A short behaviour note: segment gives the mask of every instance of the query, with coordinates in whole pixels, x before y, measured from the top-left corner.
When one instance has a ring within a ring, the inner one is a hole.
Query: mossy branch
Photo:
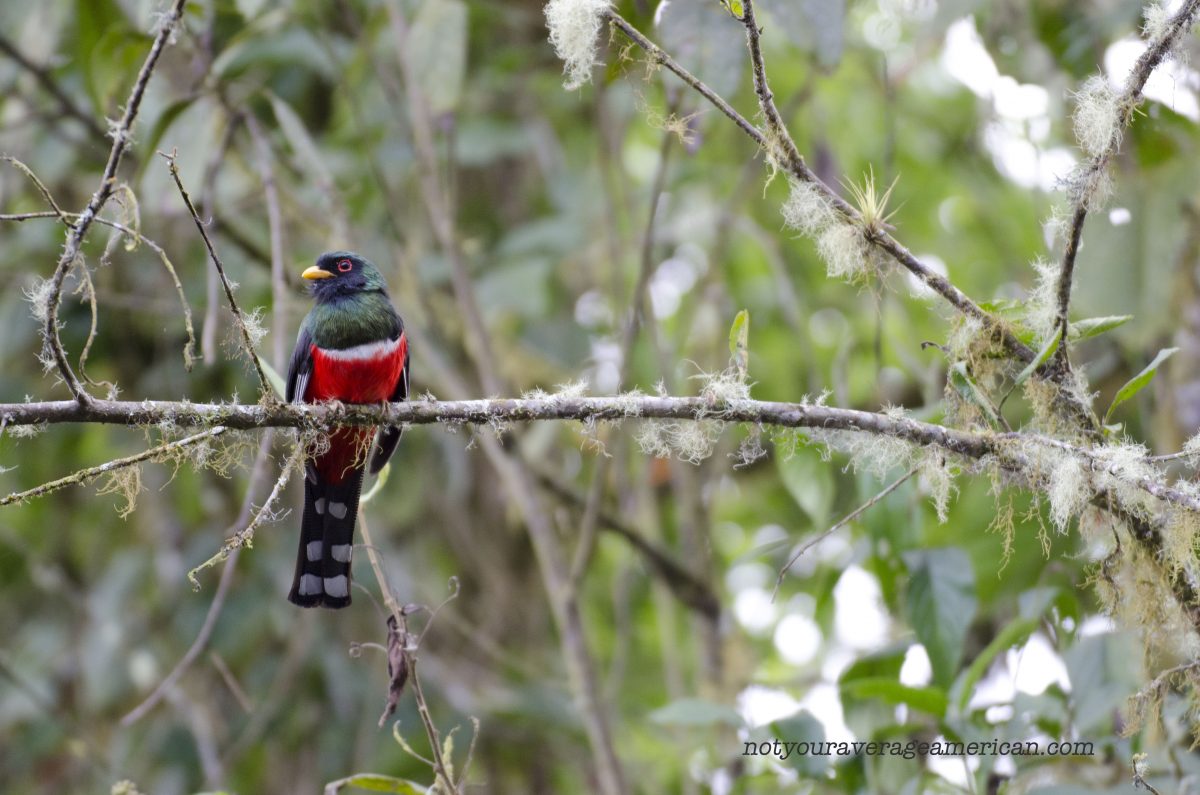
[[[172,38],[188,0],[174,0],[169,9],[162,14],[158,30],[150,50],[138,73],[121,118],[113,127],[110,133],[113,143],[98,187],[74,224],[68,229],[65,246],[50,281],[50,290],[43,328],[44,344],[60,375],[74,399],[81,405],[88,405],[92,399],[84,389],[69,362],[60,337],[58,314],[64,282],[67,275],[77,262],[83,242],[91,225],[116,188],[116,174],[121,161],[132,140],[131,132],[149,81],[163,51]]]
[[[715,401],[705,397],[650,396],[638,394],[609,397],[559,397],[446,401],[423,400],[375,405],[317,404],[204,404],[187,402],[94,400],[85,406],[69,400],[0,405],[0,414],[8,428],[46,424],[93,423],[135,426],[168,423],[178,427],[223,427],[240,430],[274,427],[288,427],[319,431],[342,425],[362,426],[442,424],[495,426],[511,422],[552,421],[619,421],[630,419],[741,423],[758,426],[850,432],[892,438],[920,447],[934,447],[970,460],[995,459],[1006,469],[1018,473],[1030,467],[1024,453],[1032,446],[1052,448],[1082,461],[1090,468],[1119,478],[1120,469],[1098,452],[1040,435],[1022,432],[1002,433],[963,431],[890,413],[871,412],[816,404],[750,400]],[[1128,482],[1158,499],[1200,513],[1200,498],[1139,474]],[[1151,464],[1149,455],[1139,461]]]
[[[208,430],[152,448],[131,456],[115,459],[99,465],[81,470],[64,477],[21,492],[12,493],[4,497],[0,497],[0,507],[21,502],[46,495],[72,485],[83,485],[100,476],[148,461],[162,461],[182,449],[217,437],[227,431],[226,427],[218,426]]]
[[[1106,107],[1097,110],[1106,116],[1110,128],[1105,142],[1072,178],[1074,209],[1061,264],[1056,292],[1058,307],[1056,325],[1060,328],[1064,342],[1056,352],[1056,362],[1068,367],[1069,312],[1074,270],[1084,224],[1108,165],[1119,149],[1125,130],[1131,122],[1135,111],[1142,100],[1142,92],[1153,71],[1179,47],[1182,37],[1195,24],[1200,8],[1200,0],[1187,0],[1159,31],[1150,31],[1152,41],[1136,62],[1119,95],[1106,98]]]

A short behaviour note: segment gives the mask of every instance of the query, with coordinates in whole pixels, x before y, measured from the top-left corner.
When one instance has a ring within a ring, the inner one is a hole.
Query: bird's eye
[[[343,273],[348,272],[352,269],[353,266],[351,261],[348,259],[342,259],[337,262],[338,271]]]

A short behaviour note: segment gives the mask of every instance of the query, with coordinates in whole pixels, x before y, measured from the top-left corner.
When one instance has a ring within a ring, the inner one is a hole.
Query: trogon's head
[[[323,254],[318,258],[315,265],[308,268],[301,273],[302,277],[309,281],[311,293],[318,302],[334,300],[359,293],[375,291],[386,293],[386,285],[376,266],[364,257],[348,251],[335,251]]]

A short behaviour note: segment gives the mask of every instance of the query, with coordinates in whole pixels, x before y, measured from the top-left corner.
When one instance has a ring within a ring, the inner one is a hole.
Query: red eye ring
[[[337,262],[338,271],[343,273],[348,272],[352,269],[353,266],[351,261],[348,259],[342,259]]]

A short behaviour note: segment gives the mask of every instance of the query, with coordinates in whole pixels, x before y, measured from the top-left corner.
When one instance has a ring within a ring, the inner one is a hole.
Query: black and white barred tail
[[[350,605],[351,565],[354,533],[364,472],[360,466],[339,484],[322,483],[310,462],[306,474],[304,507],[295,575],[288,599],[297,606],[341,608]]]

